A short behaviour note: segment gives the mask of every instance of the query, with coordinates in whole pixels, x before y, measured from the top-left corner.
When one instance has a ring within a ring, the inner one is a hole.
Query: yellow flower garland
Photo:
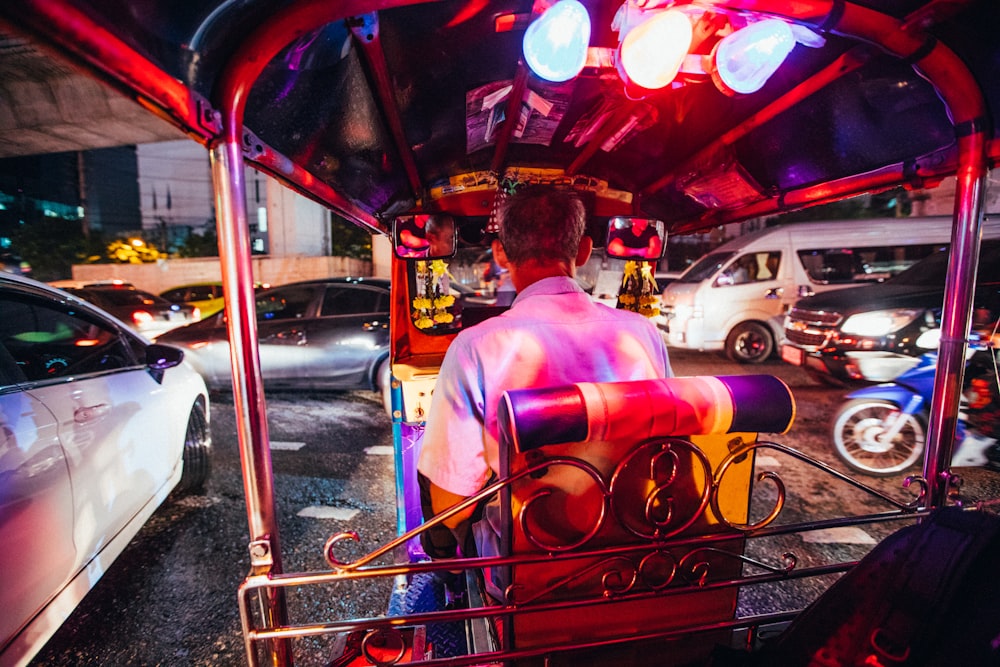
[[[411,302],[413,309],[411,316],[415,326],[420,329],[427,329],[439,324],[447,324],[454,321],[454,315],[448,310],[455,302],[455,296],[443,293],[443,277],[448,275],[448,265],[444,260],[418,261],[416,267],[418,294]]]
[[[654,263],[630,260],[625,263],[623,279],[618,298],[618,307],[638,313],[648,317],[654,317],[660,314],[660,310],[656,305],[658,301],[657,293],[658,289],[653,274]]]

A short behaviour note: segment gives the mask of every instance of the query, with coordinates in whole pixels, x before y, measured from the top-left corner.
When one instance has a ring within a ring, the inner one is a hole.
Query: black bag
[[[752,664],[786,667],[997,667],[1000,663],[1000,518],[983,512],[949,508],[937,511],[918,524],[901,529],[883,541],[794,620],[772,645],[753,657]]]

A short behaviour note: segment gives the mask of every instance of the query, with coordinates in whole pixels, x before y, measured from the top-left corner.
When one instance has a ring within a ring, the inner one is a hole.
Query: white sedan
[[[83,301],[39,282],[0,272],[0,545],[0,570],[4,579],[0,594],[0,665],[26,664],[45,643],[173,489],[200,490],[209,474],[211,452],[208,393],[203,380],[183,359],[182,350],[150,343],[133,333],[125,324]]]

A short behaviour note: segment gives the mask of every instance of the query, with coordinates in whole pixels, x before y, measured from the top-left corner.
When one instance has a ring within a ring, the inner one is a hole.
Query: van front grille
[[[788,313],[789,320],[807,324],[811,326],[835,326],[839,324],[842,318],[841,313],[818,310],[812,310],[804,308],[794,307]]]
[[[840,313],[794,307],[789,311],[785,324],[785,338],[791,344],[807,349],[816,350],[826,345],[835,333],[835,328],[843,319]]]
[[[811,348],[817,348],[821,347],[826,343],[827,334],[813,330],[806,330],[802,331],[790,329],[785,329],[785,336],[788,342],[799,346]]]

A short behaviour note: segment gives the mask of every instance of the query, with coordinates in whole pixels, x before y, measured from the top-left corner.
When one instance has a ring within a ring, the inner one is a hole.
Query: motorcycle
[[[937,358],[937,351],[923,354],[914,366],[900,374],[893,381],[862,388],[847,394],[847,399],[832,420],[832,433],[835,454],[854,470],[868,475],[884,477],[901,473],[922,460]],[[957,429],[952,466],[986,466],[1000,470],[1000,447],[996,444],[1000,433],[1000,394],[997,383],[996,362],[992,346],[973,350],[968,360]]]

